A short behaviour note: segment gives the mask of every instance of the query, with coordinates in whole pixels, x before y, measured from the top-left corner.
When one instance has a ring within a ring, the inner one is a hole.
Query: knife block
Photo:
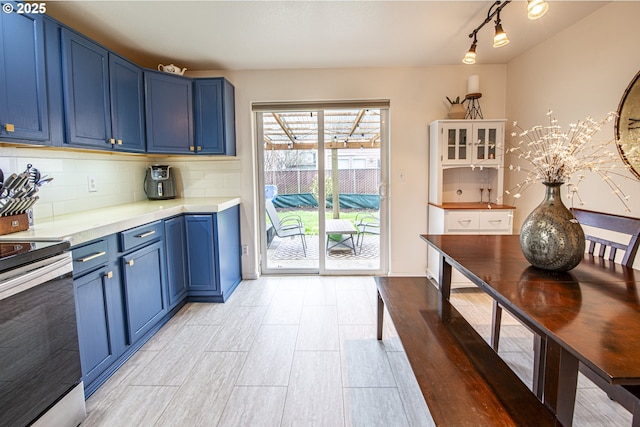
[[[4,235],[16,232],[28,230],[29,226],[28,216],[25,212],[24,214],[12,215],[13,216],[0,217],[0,235]]]

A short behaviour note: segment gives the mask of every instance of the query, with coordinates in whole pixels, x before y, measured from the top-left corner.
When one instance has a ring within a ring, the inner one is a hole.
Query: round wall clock
[[[618,116],[616,120],[615,127],[618,151],[623,161],[627,164],[634,175],[640,179],[640,72],[638,72],[625,91],[621,99],[618,109]]]

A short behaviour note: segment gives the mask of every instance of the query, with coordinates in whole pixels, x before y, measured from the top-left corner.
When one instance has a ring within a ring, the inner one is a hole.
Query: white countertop
[[[69,240],[72,246],[87,242],[94,239],[183,213],[216,213],[240,204],[240,198],[183,198],[166,200],[144,201],[58,216],[36,222],[29,230],[0,236],[0,240],[5,241]]]

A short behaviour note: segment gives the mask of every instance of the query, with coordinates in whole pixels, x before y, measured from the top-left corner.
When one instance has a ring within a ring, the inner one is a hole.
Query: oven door
[[[32,422],[64,396],[81,381],[81,373],[73,287],[71,254],[65,253],[2,273],[0,277],[0,405],[1,411],[0,426],[24,426]]]

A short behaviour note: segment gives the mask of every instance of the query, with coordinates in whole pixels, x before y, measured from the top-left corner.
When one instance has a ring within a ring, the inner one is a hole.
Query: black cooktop
[[[70,243],[67,241],[0,241],[0,272],[12,269],[42,259],[62,253],[70,248]]]

